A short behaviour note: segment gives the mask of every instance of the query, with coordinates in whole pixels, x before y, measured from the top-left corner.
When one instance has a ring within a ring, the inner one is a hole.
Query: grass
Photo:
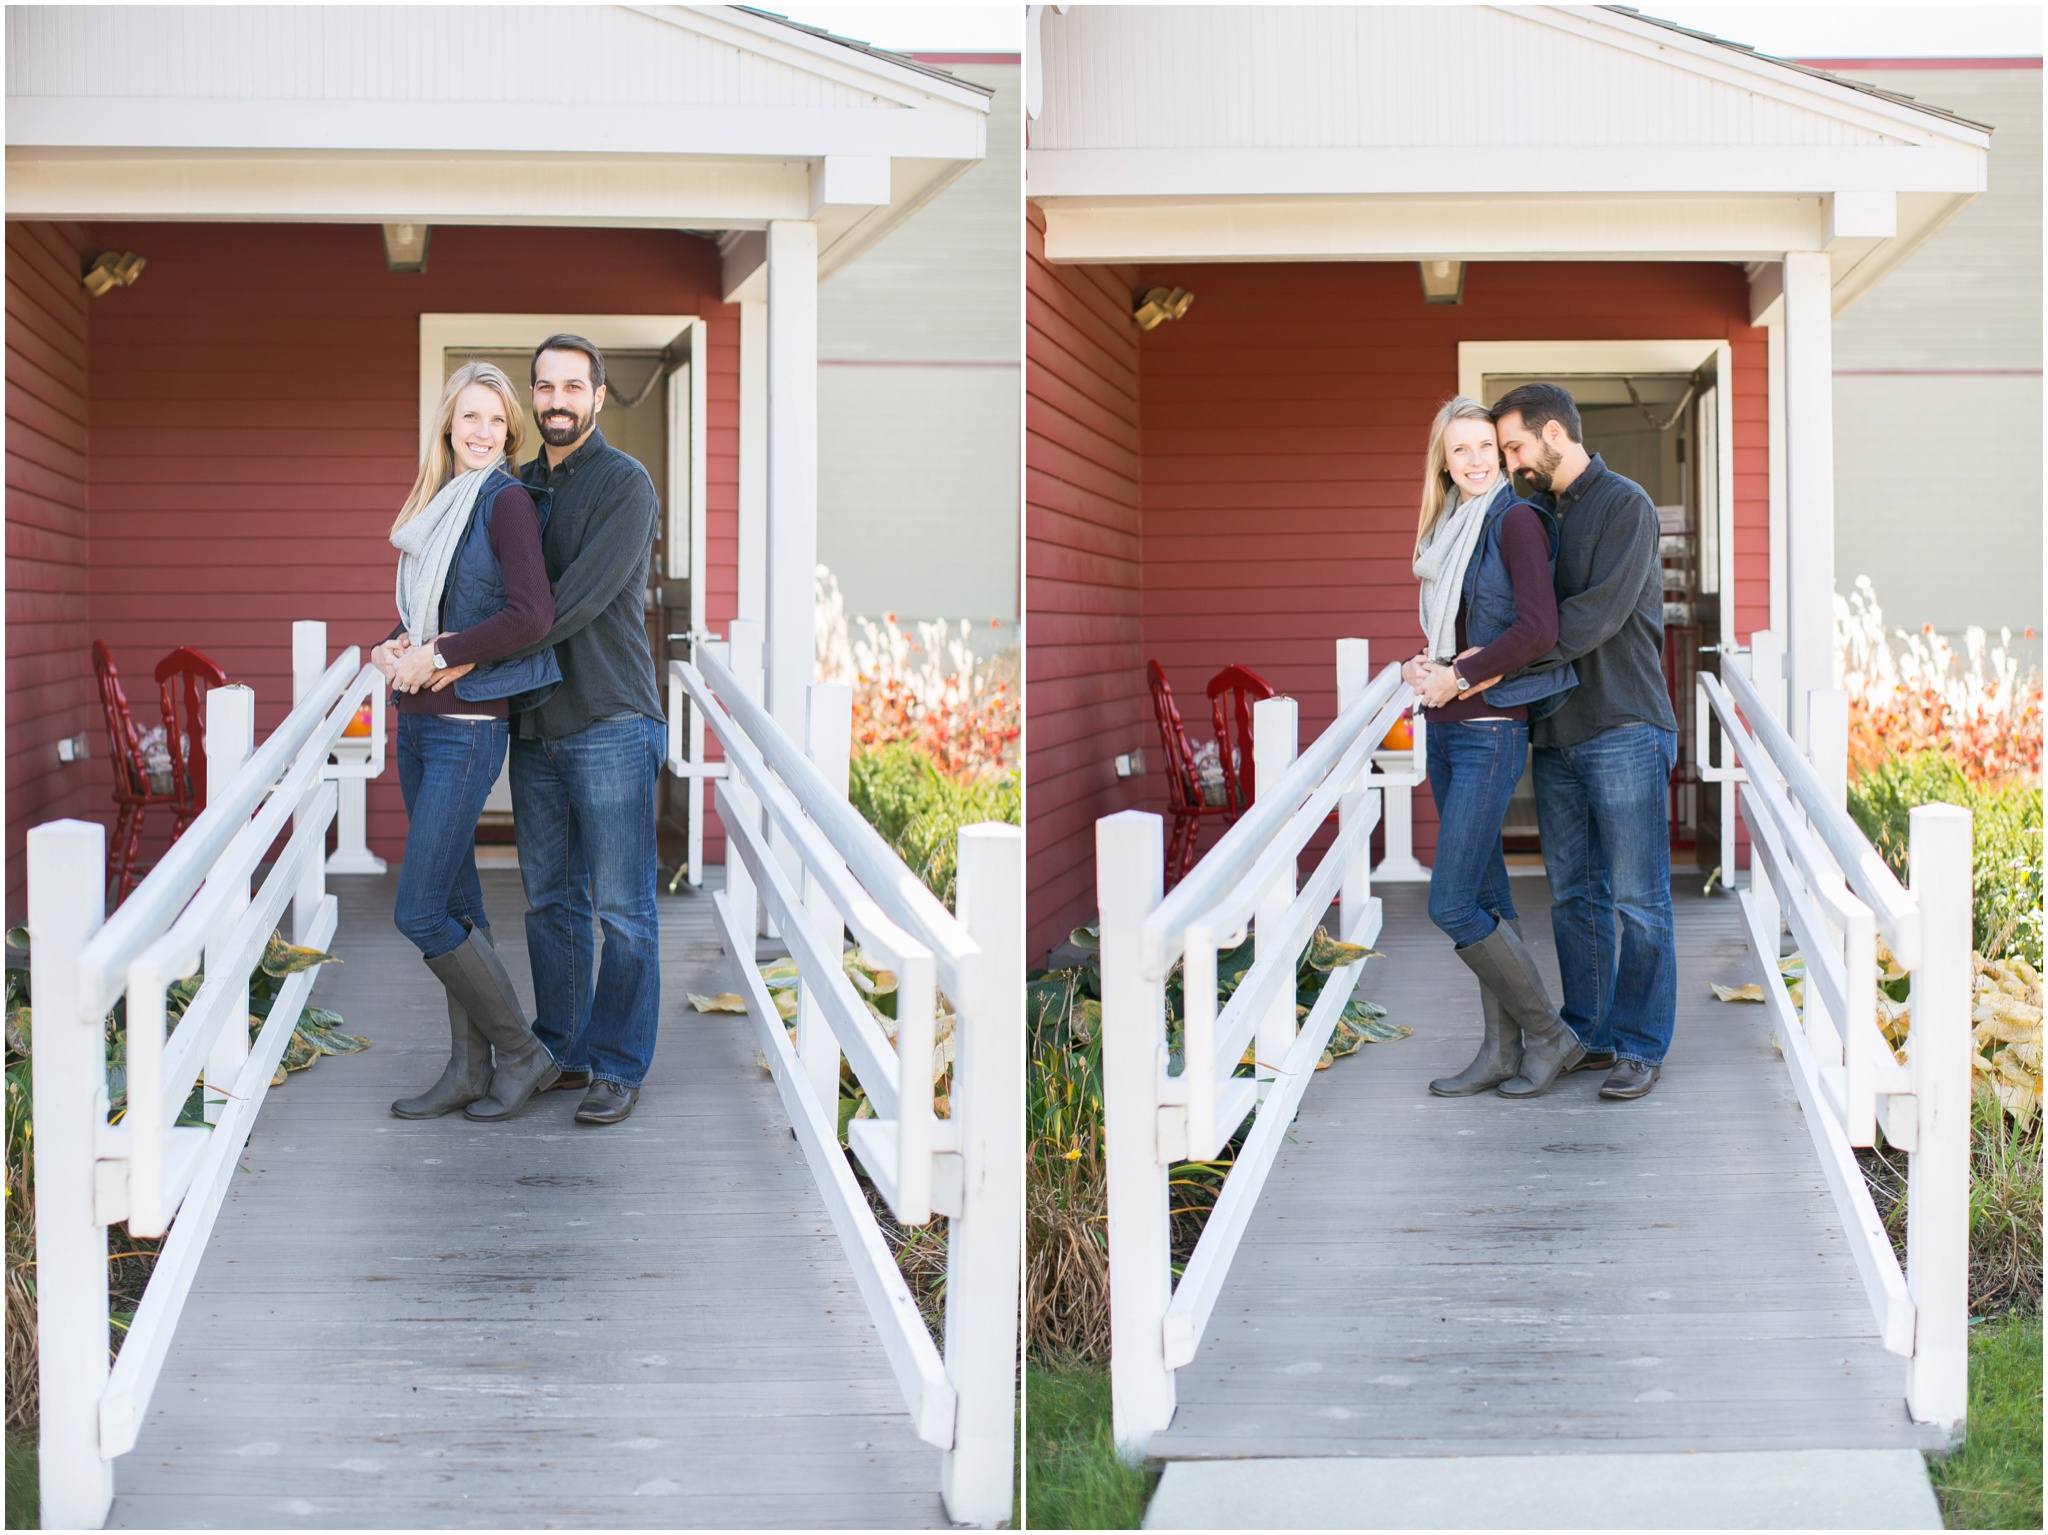
[[[1110,1381],[1106,1366],[1030,1364],[1026,1387],[1027,1527],[1034,1529],[1138,1529],[1159,1474],[1156,1464],[1127,1465],[1117,1454],[1112,1439]]]
[[[1930,1469],[1947,1528],[2040,1530],[2043,1516],[2042,1369],[2043,1329],[2040,1315],[2016,1313],[1978,1324],[1971,1334],[1968,1438],[1963,1449]]]
[[[36,1441],[32,1431],[19,1434],[11,1430],[6,1435],[5,1487],[6,1529],[39,1529],[38,1459]]]

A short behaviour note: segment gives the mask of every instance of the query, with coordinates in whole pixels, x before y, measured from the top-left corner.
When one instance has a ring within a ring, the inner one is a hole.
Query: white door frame
[[[1484,375],[1521,375],[1654,374],[1692,373],[1711,362],[1716,380],[1718,515],[1717,519],[1719,631],[1724,646],[1735,643],[1735,590],[1732,348],[1725,339],[1694,340],[1526,341],[1461,341],[1458,345],[1459,393],[1481,400]]]
[[[685,574],[674,566],[679,518],[687,519],[691,631],[704,630],[707,575],[706,496],[706,378],[709,358],[707,321],[692,315],[589,315],[474,313],[421,313],[419,335],[419,395],[420,441],[423,452],[445,376],[444,359],[447,349],[503,350],[531,345],[535,335],[566,331],[584,336],[601,349],[662,349],[686,335],[689,359],[668,380],[669,451],[665,507],[668,522],[665,540],[671,564],[664,577],[672,580]],[[679,451],[679,417],[687,409],[687,451]]]

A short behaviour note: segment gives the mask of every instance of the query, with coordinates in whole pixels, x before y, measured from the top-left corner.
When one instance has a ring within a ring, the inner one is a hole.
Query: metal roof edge
[[[988,97],[993,97],[994,89],[955,75],[949,71],[921,61],[913,55],[881,49],[863,41],[847,38],[809,24],[797,22],[785,15],[748,5],[735,4],[724,7],[860,54],[870,59],[943,82]]]

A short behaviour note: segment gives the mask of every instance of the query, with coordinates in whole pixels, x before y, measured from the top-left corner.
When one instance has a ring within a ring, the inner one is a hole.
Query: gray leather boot
[[[1540,975],[1518,932],[1502,923],[1483,941],[1454,951],[1495,995],[1505,1012],[1521,1028],[1522,1054],[1519,1072],[1496,1088],[1503,1097],[1532,1097],[1550,1089],[1558,1077],[1583,1057],[1584,1049],[1551,1002]]]
[[[1455,1075],[1432,1080],[1428,1085],[1430,1093],[1437,1096],[1469,1096],[1496,1086],[1516,1075],[1520,1065],[1522,1047],[1520,1027],[1506,1015],[1493,991],[1482,981],[1483,1034],[1479,1052],[1471,1064]],[[1519,936],[1519,924],[1514,922],[1515,930]]]
[[[543,1044],[533,1035],[509,976],[491,943],[473,929],[464,943],[447,954],[426,961],[491,1045],[495,1063],[487,1094],[464,1109],[466,1117],[485,1121],[507,1118],[518,1111],[532,1094],[551,1085],[561,1070]]]
[[[422,1119],[442,1116],[483,1098],[489,1089],[492,1065],[489,1041],[469,1020],[466,1010],[451,990],[446,996],[451,1042],[451,1056],[438,1081],[422,1095],[396,1101],[390,1106],[394,1117]],[[487,943],[491,942],[489,929],[473,929]]]

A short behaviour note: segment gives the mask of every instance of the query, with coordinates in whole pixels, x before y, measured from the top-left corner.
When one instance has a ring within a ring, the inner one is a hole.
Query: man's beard
[[[564,447],[574,443],[587,433],[593,420],[593,413],[578,414],[571,410],[556,408],[536,418],[543,440],[552,447]],[[566,426],[560,422],[561,416],[568,416],[571,420]]]
[[[1538,457],[1535,465],[1516,468],[1513,477],[1519,489],[1547,494],[1552,488],[1552,475],[1562,462],[1562,454],[1547,443],[1541,443],[1537,449]]]

